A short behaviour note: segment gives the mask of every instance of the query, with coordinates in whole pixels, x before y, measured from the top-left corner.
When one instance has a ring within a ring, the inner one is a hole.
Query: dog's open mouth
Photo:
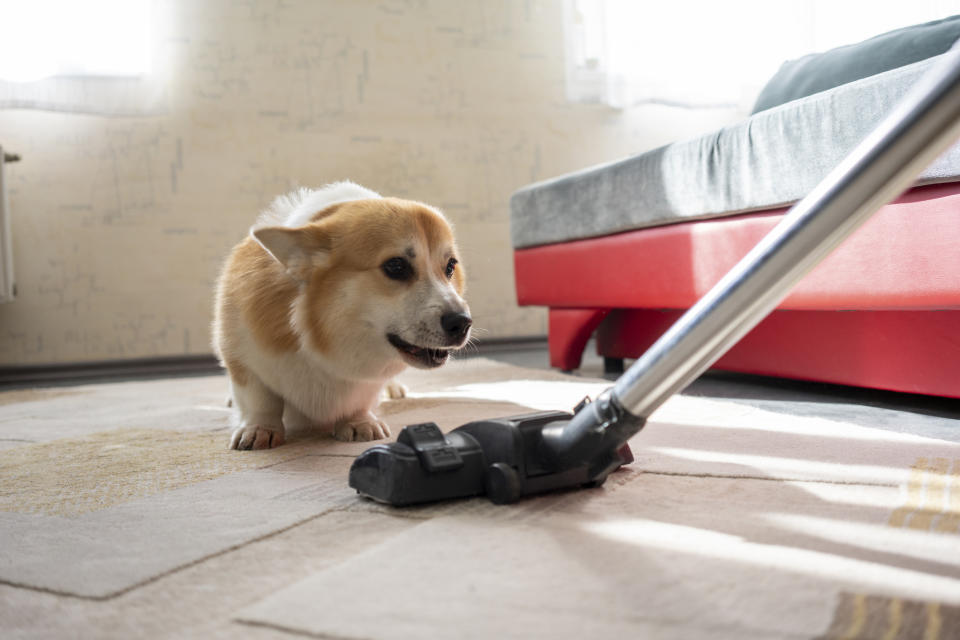
[[[412,344],[405,341],[395,334],[388,334],[387,338],[391,345],[395,347],[410,365],[426,368],[431,368],[438,367],[445,363],[451,349],[420,347]]]

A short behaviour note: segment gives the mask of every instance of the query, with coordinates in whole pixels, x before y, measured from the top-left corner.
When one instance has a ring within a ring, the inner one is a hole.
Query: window
[[[154,81],[153,65],[155,14],[153,0],[0,0],[0,108],[22,108],[116,115],[140,115],[157,111],[163,104]]]
[[[659,103],[687,107],[738,107],[746,114],[760,89],[785,60],[855,42],[901,27],[941,18],[960,11],[959,0],[780,0],[774,3],[767,0],[565,0],[564,18],[568,100],[579,102],[597,102],[619,108],[645,103]]]

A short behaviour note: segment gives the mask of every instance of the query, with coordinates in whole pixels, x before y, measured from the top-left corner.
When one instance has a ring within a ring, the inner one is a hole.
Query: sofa
[[[564,370],[578,369],[586,343],[592,336],[610,371],[620,371],[624,359],[637,357],[734,265],[880,121],[914,84],[960,37],[960,15],[882,34],[867,41],[785,62],[760,93],[750,118],[709,134],[523,187],[511,197],[511,230],[518,304],[548,307],[548,334],[551,365]],[[921,174],[914,187],[882,209],[802,281],[772,313],[713,366],[721,370],[960,398],[960,143],[951,148]]]

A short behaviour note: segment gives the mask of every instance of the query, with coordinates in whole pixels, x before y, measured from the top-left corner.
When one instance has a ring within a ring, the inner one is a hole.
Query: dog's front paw
[[[388,425],[371,413],[366,414],[368,415],[347,420],[336,425],[333,432],[334,438],[341,441],[368,441],[387,438],[391,435]]]
[[[402,399],[406,397],[409,390],[405,385],[395,380],[389,380],[383,388],[383,393],[386,398],[391,400],[398,399]]]
[[[232,433],[230,448],[237,450],[254,450],[267,449],[280,446],[284,443],[284,432],[283,427],[275,427],[256,424],[239,427]]]

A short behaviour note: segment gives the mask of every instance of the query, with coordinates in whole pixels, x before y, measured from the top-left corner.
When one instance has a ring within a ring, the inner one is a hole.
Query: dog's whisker
[[[480,355],[480,349],[479,345],[480,341],[476,336],[471,335],[471,336],[461,349],[465,351],[471,352],[476,355]]]

